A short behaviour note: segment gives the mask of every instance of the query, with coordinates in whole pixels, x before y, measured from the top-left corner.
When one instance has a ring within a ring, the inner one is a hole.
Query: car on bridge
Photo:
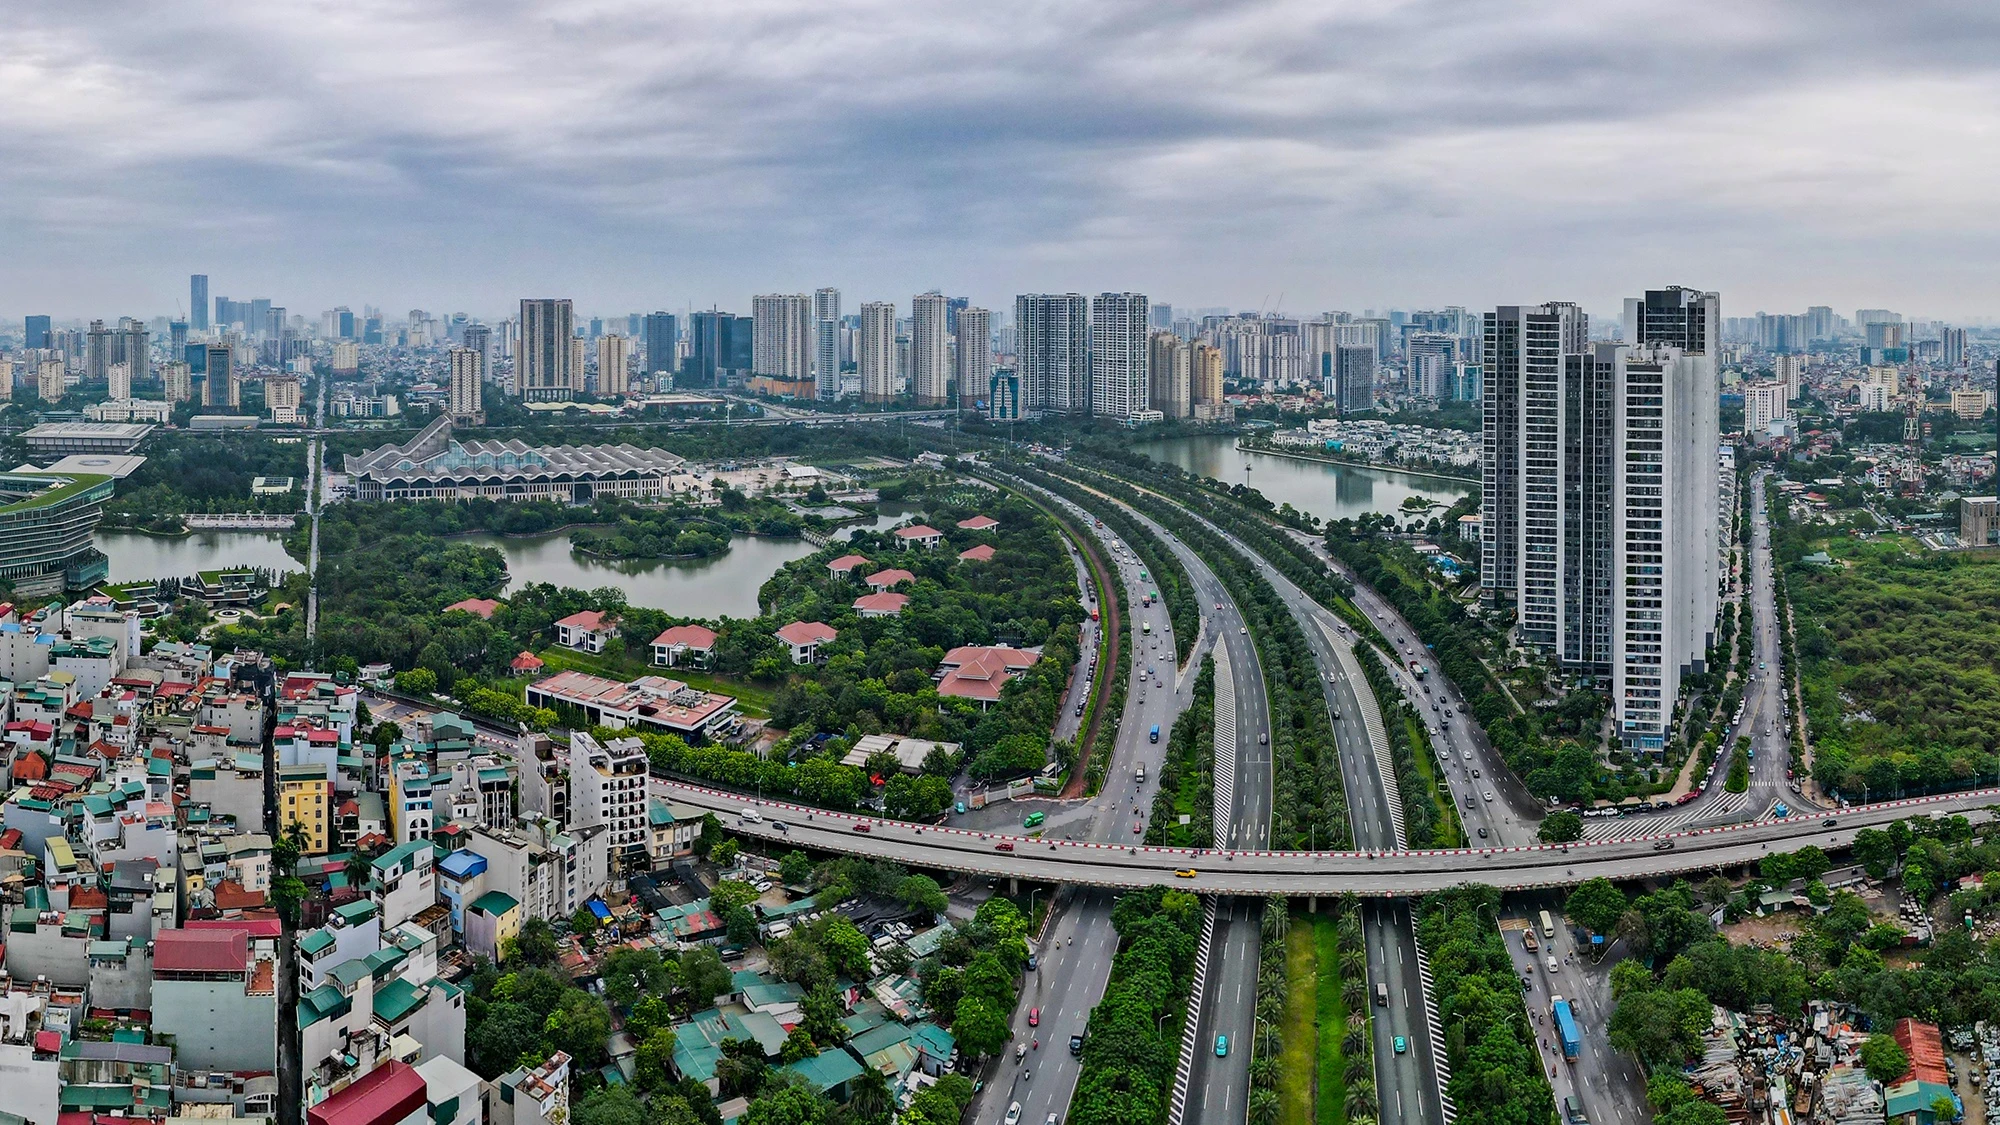
[[[1194,869],[1183,869],[1174,871],[1175,876],[1179,878],[1193,878],[1197,876],[1198,872]]]
[[[1219,1034],[1216,1039],[1215,1044],[1215,1055],[1219,1058],[1228,1056],[1228,1039],[1226,1034]]]
[[[1408,1045],[1407,1040],[1404,1035],[1397,1035],[1393,1037],[1392,1045],[1394,1053],[1399,1055],[1407,1052]]]

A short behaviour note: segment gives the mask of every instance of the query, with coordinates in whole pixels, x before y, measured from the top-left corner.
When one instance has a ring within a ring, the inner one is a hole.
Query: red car
[[[1132,831],[1136,834],[1143,832],[1144,828],[1143,823],[1135,821]]]
[[[997,851],[1011,852],[1015,850],[1015,844],[1011,841],[1003,841],[994,845]]]
[[[1035,1027],[1039,1025],[1039,1007],[1035,1007],[1031,1009],[1028,1019],[1028,1023],[1030,1027]]]
[[[860,832],[871,832],[872,828],[869,822],[863,821],[858,821],[853,826],[853,831]]]

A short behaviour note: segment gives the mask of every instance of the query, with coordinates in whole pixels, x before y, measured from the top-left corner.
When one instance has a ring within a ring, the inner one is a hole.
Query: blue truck
[[[1151,725],[1149,741],[1153,743],[1158,743],[1160,735],[1160,728],[1158,724]]]
[[[1562,1048],[1565,1059],[1572,1061],[1579,1057],[1581,1049],[1580,1031],[1569,1004],[1561,995],[1552,996],[1552,1016]]]

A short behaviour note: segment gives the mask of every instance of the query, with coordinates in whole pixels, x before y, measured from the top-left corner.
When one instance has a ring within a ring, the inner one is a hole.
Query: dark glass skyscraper
[[[677,317],[664,311],[644,315],[641,336],[643,342],[645,370],[649,373],[674,372],[679,329]]]
[[[25,319],[24,347],[31,349],[48,347],[51,328],[51,318],[46,315],[27,315]]]
[[[206,274],[191,274],[190,279],[190,295],[189,314],[192,327],[196,330],[205,331],[210,328],[209,279]]]

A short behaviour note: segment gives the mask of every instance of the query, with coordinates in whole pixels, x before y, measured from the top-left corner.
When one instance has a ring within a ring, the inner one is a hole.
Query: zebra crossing
[[[1239,750],[1236,733],[1236,705],[1234,697],[1234,680],[1227,646],[1219,642],[1214,646],[1215,674],[1213,713],[1212,821],[1214,836],[1210,846],[1219,846],[1228,843],[1233,810],[1233,791]]]
[[[1696,804],[1662,813],[1637,816],[1599,819],[1586,821],[1582,840],[1593,842],[1631,839],[1677,831],[1702,821],[1728,817],[1742,810],[1748,803],[1748,795],[1744,793],[1725,793],[1720,800],[1711,805]]]
[[[1437,1077],[1439,1094],[1445,1125],[1451,1125],[1457,1116],[1455,1104],[1449,1092],[1451,1071],[1446,1051],[1440,1013],[1435,994],[1434,981],[1427,954],[1420,936],[1413,940],[1416,956],[1416,966],[1421,981],[1424,1000],[1424,1013],[1429,1034],[1428,1040]]]

